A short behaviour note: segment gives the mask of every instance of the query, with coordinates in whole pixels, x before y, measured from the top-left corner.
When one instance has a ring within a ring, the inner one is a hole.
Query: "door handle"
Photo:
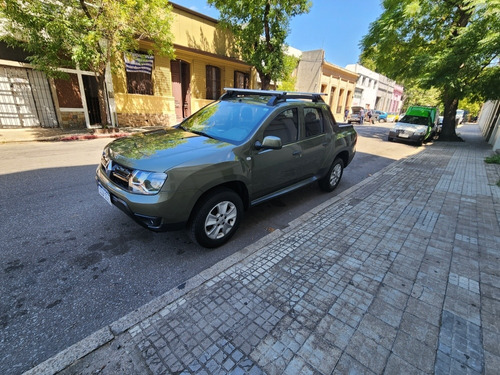
[[[301,151],[295,151],[291,154],[294,156],[299,156],[300,157],[302,153]]]

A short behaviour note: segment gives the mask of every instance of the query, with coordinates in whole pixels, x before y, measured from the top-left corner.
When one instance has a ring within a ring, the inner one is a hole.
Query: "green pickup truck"
[[[187,227],[192,239],[202,246],[210,248],[222,245],[235,233],[247,208],[317,181],[324,191],[333,191],[339,183],[344,169],[354,157],[357,135],[352,125],[338,125],[320,94],[253,90],[226,88],[226,93],[218,100],[206,106],[170,129],[147,132],[115,140],[105,147],[96,175],[99,194],[110,204],[120,208],[142,226],[155,231],[174,230]]]

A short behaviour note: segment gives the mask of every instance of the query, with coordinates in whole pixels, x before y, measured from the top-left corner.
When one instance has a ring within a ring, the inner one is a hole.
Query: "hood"
[[[129,168],[157,172],[164,172],[178,165],[198,159],[205,159],[216,152],[222,151],[231,152],[234,146],[228,143],[216,140],[203,136],[192,133],[176,128],[165,130],[158,130],[150,132],[146,132],[115,140],[108,145],[106,149],[111,159],[120,164]]]

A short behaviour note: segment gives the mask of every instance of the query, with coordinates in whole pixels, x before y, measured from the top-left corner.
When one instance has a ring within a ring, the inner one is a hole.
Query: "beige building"
[[[358,78],[358,74],[325,61],[325,54],[324,50],[303,51],[297,70],[297,80],[296,87],[297,91],[306,92],[319,92],[327,94],[324,99],[330,106],[337,122],[344,122],[344,110],[351,108],[356,82]]]

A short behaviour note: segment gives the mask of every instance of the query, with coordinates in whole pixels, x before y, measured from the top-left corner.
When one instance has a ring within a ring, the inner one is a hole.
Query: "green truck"
[[[436,107],[426,106],[410,106],[403,117],[401,117],[390,131],[387,140],[392,141],[396,140],[401,141],[407,141],[415,143],[420,146],[424,142],[433,138],[439,132],[438,124],[439,112]]]
[[[357,134],[352,126],[337,124],[328,106],[319,94],[225,88],[226,93],[218,100],[201,109],[172,128],[153,131],[115,140],[105,147],[96,175],[99,194],[110,204],[120,208],[142,226],[155,231],[174,230],[186,227],[193,240],[204,247],[216,247],[222,245],[235,233],[247,208],[317,181],[324,191],[333,191],[339,183],[344,169],[352,161],[356,150]]]

